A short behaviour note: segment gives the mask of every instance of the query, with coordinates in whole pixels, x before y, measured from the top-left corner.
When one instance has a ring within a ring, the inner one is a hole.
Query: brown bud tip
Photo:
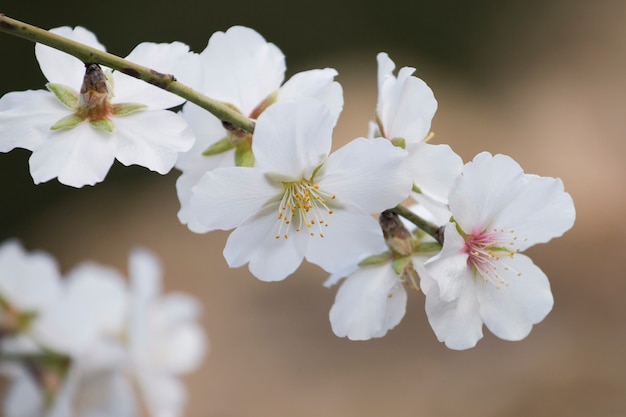
[[[390,211],[383,211],[379,217],[379,223],[382,229],[385,240],[392,238],[408,239],[412,236],[408,230],[407,230],[397,214]]]
[[[108,94],[107,81],[106,76],[99,65],[94,63],[86,63],[85,66],[86,68],[82,86],[81,91],[82,94],[90,92],[95,92],[103,94]]]

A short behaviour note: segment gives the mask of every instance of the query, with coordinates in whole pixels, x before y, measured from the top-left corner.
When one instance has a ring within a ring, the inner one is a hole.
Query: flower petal
[[[276,238],[279,223],[276,216],[279,208],[272,206],[250,219],[233,231],[227,241],[224,251],[224,256],[230,267],[238,267],[248,262],[250,272],[262,281],[278,281],[282,280],[294,272],[301,264],[307,247],[309,235],[302,233],[295,233],[286,238],[282,237]]]
[[[53,178],[58,177],[59,182],[70,186],[79,187],[86,185],[92,185],[103,180],[114,160],[116,145],[110,134],[94,129],[87,123],[83,123],[74,128],[56,131],[50,133],[46,141],[34,150],[29,160],[31,174],[36,184],[48,181]]]
[[[371,139],[357,138],[330,155],[316,176],[316,181],[321,189],[336,196],[337,203],[358,209],[369,214],[378,213],[395,206],[407,197],[410,193],[412,182],[406,163],[406,151],[394,146],[387,139]]]
[[[123,279],[115,270],[91,263],[84,263],[70,272],[67,278],[65,290],[59,301],[45,310],[34,324],[33,331],[42,343],[50,348],[73,355],[80,355],[99,338],[107,334],[119,334],[122,330],[122,325],[126,307],[126,297]]]
[[[520,233],[515,247],[522,251],[535,244],[547,242],[553,238],[560,236],[573,226],[576,215],[573,201],[570,195],[565,192],[562,181],[556,178],[542,177],[527,174],[525,177],[526,181],[525,185],[505,209],[500,212],[493,221],[493,226],[498,229],[513,230]]]
[[[517,253],[514,257],[506,260],[508,270],[500,269],[500,276],[509,285],[497,287],[492,284],[479,281],[476,282],[478,298],[480,303],[480,311],[482,318],[489,330],[499,337],[506,340],[520,340],[526,337],[532,329],[532,325],[541,322],[551,310],[554,302],[549,283],[545,274],[527,256]]]
[[[479,312],[479,305],[472,279],[459,281],[458,296],[448,301],[441,298],[437,286],[432,286],[426,294],[425,310],[429,321],[439,341],[444,342],[448,348],[460,350],[472,348],[483,337],[481,316]]]
[[[383,265],[361,268],[346,279],[339,289],[329,315],[333,331],[338,337],[347,337],[352,340],[367,340],[374,337],[382,337],[399,323],[405,314],[407,294],[398,277],[388,263]]]
[[[204,85],[202,91],[212,98],[235,105],[246,117],[269,95],[278,90],[283,80],[286,67],[284,55],[274,44],[268,42],[259,34],[250,28],[239,26],[233,26],[225,32],[216,32],[212,35],[206,48],[200,55],[203,63]]]
[[[463,250],[465,244],[464,240],[457,231],[454,223],[448,223],[445,228],[444,233],[444,243],[441,252],[425,262],[425,269],[432,277],[436,282],[439,289],[438,298],[446,302],[451,302],[460,296],[465,281],[471,281],[473,276],[467,265],[468,256]]]
[[[256,124],[252,147],[256,160],[256,167],[283,181],[298,181],[302,179],[310,179],[313,172],[326,158],[330,151],[334,121],[326,106],[317,100],[302,98],[296,101],[279,102],[271,106],[261,114]]]
[[[167,110],[156,110],[152,111],[142,111],[123,117],[114,118],[116,126],[114,137],[117,145],[116,158],[124,165],[139,165],[162,174],[169,172],[176,162],[179,153],[189,150],[193,144],[194,138],[184,119],[175,113]]]
[[[463,175],[459,176],[453,186],[449,196],[449,203],[450,209],[462,230],[467,233],[481,231],[490,226],[498,214],[513,201],[522,190],[526,182],[522,168],[510,157],[503,155],[494,155],[484,152],[479,154],[470,162],[463,167]]]
[[[199,84],[200,66],[199,58],[189,51],[189,47],[181,42],[159,43],[144,42],[136,46],[125,59],[159,72],[165,76],[175,75],[176,79],[186,84]],[[114,74],[115,102],[137,102],[147,105],[151,109],[167,109],[182,104],[185,99],[156,86],[127,75],[116,70]]]
[[[61,286],[60,276],[56,260],[44,252],[35,252],[27,253],[16,240],[10,240],[0,246],[0,285],[0,298],[23,312],[38,311],[56,302]]]
[[[50,82],[55,83],[63,84],[79,91],[82,84],[85,73],[85,66],[78,58],[50,47],[37,43],[35,46],[35,54],[44,75]],[[99,42],[94,34],[85,28],[78,26],[74,28],[66,26],[50,29],[50,32],[81,43],[85,44],[98,50],[105,51],[105,47]]]
[[[410,167],[415,185],[420,189],[422,193],[427,195],[432,199],[442,204],[447,204],[449,193],[456,179],[461,173],[463,166],[462,159],[447,145],[433,145],[423,142],[407,144],[408,158]]]
[[[205,174],[193,189],[193,194],[190,201],[190,213],[203,228],[195,232],[204,232],[218,229],[227,230],[237,227],[248,218],[254,215],[273,198],[279,198],[281,190],[269,182],[262,172],[254,168],[227,167],[229,168],[218,168]],[[275,216],[279,212],[276,207]]]
[[[43,90],[31,90],[22,92],[9,92],[0,99],[0,152],[8,152],[17,147],[27,149],[32,151],[42,144],[50,133],[50,128],[61,119],[69,114],[69,110],[50,92]]]
[[[424,81],[412,75],[415,69],[410,67],[403,67],[399,72],[397,79],[391,75],[394,65],[387,55],[378,54],[379,68],[379,97],[377,105],[377,116],[382,123],[385,131],[385,137],[391,139],[399,137],[411,142],[418,142],[423,140],[430,131],[431,122],[437,108],[437,102],[432,91]]]
[[[329,68],[305,71],[295,74],[280,88],[278,99],[285,100],[303,97],[309,97],[322,102],[327,106],[336,123],[344,104],[342,86],[333,79],[337,76],[337,71]]]
[[[318,231],[315,224],[311,230],[317,236],[310,236],[308,248],[306,252],[306,259],[310,262],[318,265],[328,272],[334,273],[343,270],[361,260],[364,256],[379,253],[380,242],[384,241],[380,227],[375,219],[367,214],[337,209],[330,215],[326,217],[324,227],[320,226]],[[304,230],[300,233],[307,234],[310,230]],[[323,233],[324,237],[320,237],[318,233]]]

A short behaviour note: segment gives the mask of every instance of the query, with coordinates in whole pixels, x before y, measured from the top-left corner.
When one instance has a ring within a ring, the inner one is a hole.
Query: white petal
[[[478,301],[472,279],[461,281],[457,297],[449,301],[442,299],[436,286],[432,287],[426,294],[426,300],[425,307],[429,322],[439,341],[444,342],[448,348],[460,350],[474,347],[482,337],[482,323]]]
[[[444,204],[448,204],[448,196],[454,182],[461,173],[463,166],[462,159],[447,145],[433,145],[422,142],[417,143],[407,144],[407,150],[409,155],[408,159],[414,182],[421,191],[437,202]]]
[[[218,155],[206,156],[201,154],[215,143],[227,136],[227,132],[223,126],[221,121],[207,111],[192,103],[189,102],[184,105],[182,110],[179,114],[185,119],[192,130],[196,139],[192,148],[185,152],[180,154],[175,166],[186,174],[191,170],[204,173],[204,172],[220,166],[234,166],[234,158],[233,151],[228,151]]]
[[[278,99],[285,100],[303,97],[310,97],[322,102],[327,106],[336,123],[344,105],[342,88],[338,82],[334,81],[334,77],[337,76],[337,71],[330,68],[318,69],[301,72],[294,75],[280,88]]]
[[[165,110],[156,110],[154,111],[142,111],[122,117],[117,117],[113,119],[116,126],[113,139],[117,142],[116,158],[124,165],[140,165],[162,174],[169,172],[176,162],[179,153],[189,150],[193,144],[194,138],[184,119],[175,113]]]
[[[71,112],[50,92],[43,90],[6,93],[0,100],[0,152],[7,152],[17,147],[27,149],[32,151],[43,143],[51,132],[50,127]]]
[[[182,417],[187,398],[184,385],[177,379],[169,375],[163,375],[155,373],[147,373],[140,376],[139,381],[139,385],[142,391],[150,417]]]
[[[85,65],[78,59],[71,55],[65,53],[53,48],[37,43],[35,46],[35,54],[44,75],[50,82],[55,83],[63,84],[78,91],[82,84],[85,73]],[[105,51],[105,47],[99,42],[94,34],[85,28],[78,26],[73,29],[67,26],[51,29],[50,32],[87,45],[99,50]]]
[[[411,177],[406,164],[406,151],[394,146],[387,139],[368,139],[360,138],[352,141],[332,154],[317,174],[316,181],[321,189],[336,196],[337,204],[345,205],[372,214],[394,207],[409,195],[412,185]]]
[[[302,179],[310,179],[313,172],[326,158],[330,151],[334,121],[328,110],[327,106],[316,100],[304,98],[294,101],[279,102],[271,106],[261,114],[256,124],[252,147],[255,157],[255,166],[267,173],[271,173],[275,177],[285,181],[296,181]]]
[[[334,303],[329,314],[333,332],[340,337],[347,337],[352,340],[365,340],[375,337],[381,337],[400,322],[405,313],[407,296],[405,290],[397,276],[389,264],[384,265],[361,268],[346,279],[339,289]]]
[[[3,408],[4,415],[7,417],[37,417],[41,416],[41,412],[44,405],[43,394],[33,379],[26,371],[21,369],[16,369],[12,374],[11,381],[4,395]]]
[[[305,232],[293,233],[287,239],[283,237],[276,238],[279,223],[277,219],[278,208],[270,207],[262,213],[250,219],[236,229],[228,238],[224,252],[224,256],[230,267],[237,267],[249,263],[250,272],[262,281],[278,281],[282,280],[294,272],[302,262],[309,238]]]
[[[72,355],[80,355],[99,338],[107,334],[120,333],[126,306],[126,296],[122,277],[115,270],[90,263],[85,263],[74,269],[68,276],[65,290],[58,302],[41,313],[39,320],[35,321],[33,331],[37,338],[47,347]]]
[[[560,236],[572,227],[576,216],[573,201],[570,195],[564,191],[563,184],[560,179],[530,175],[525,175],[526,184],[508,206],[497,215],[493,222],[493,226],[498,229],[513,230],[518,237],[515,247],[522,251],[535,244],[547,242],[553,238]]]
[[[203,92],[212,98],[235,105],[246,117],[270,94],[278,90],[284,78],[285,66],[284,54],[273,44],[266,42],[264,38],[252,29],[240,26],[233,26],[225,32],[216,32],[212,35],[206,48],[200,55],[203,61],[203,71],[205,82]]]
[[[498,337],[508,340],[520,340],[526,337],[532,329],[532,325],[542,321],[551,310],[553,305],[553,298],[547,277],[529,258],[521,254],[516,254],[513,258],[505,260],[510,270],[499,270],[501,276],[509,285],[497,287],[493,284],[480,281],[476,283],[481,315],[487,327]],[[517,275],[518,271],[521,275]]]
[[[483,230],[491,225],[494,219],[522,191],[526,181],[521,167],[510,157],[503,155],[496,155],[492,157],[490,153],[484,152],[477,155],[472,162],[467,163],[463,168],[463,175],[458,177],[449,195],[449,202],[450,210],[463,231],[467,233]]]
[[[326,226],[316,230],[316,226],[309,230],[304,230],[303,233],[314,232],[315,236],[310,236],[306,257],[309,262],[316,264],[331,273],[343,270],[347,267],[356,263],[365,256],[379,253],[380,242],[384,241],[380,227],[374,218],[366,214],[338,209],[324,218]],[[324,233],[324,238],[320,237],[318,233]]]
[[[254,168],[245,168],[234,167],[230,168],[219,168],[205,174],[194,188],[190,201],[190,212],[197,222],[204,227],[204,232],[217,229],[228,230],[238,226],[248,218],[256,214],[266,204],[272,199],[278,199],[282,190],[270,183],[260,171]],[[277,217],[278,208],[275,213]]]
[[[104,371],[106,372],[93,372],[80,375],[74,396],[74,400],[71,406],[75,411],[75,415],[83,417],[134,417],[137,413],[136,401],[133,387],[127,377],[120,373]],[[67,414],[60,413],[57,417],[66,417]]]
[[[377,55],[377,62],[378,68],[377,77],[379,96],[379,104],[381,99],[380,94],[383,88],[384,83],[387,78],[395,78],[393,75],[393,71],[395,68],[395,64],[389,57],[387,53],[382,52]]]
[[[103,180],[113,162],[116,145],[110,134],[93,129],[88,123],[84,122],[74,128],[51,132],[47,140],[34,150],[29,160],[31,174],[36,184],[48,181],[53,178],[58,177],[60,183],[76,187],[81,187],[85,185],[92,185]]]
[[[424,81],[412,75],[415,69],[410,67],[403,67],[399,72],[397,79],[386,72],[393,69],[393,63],[384,55],[379,54],[379,98],[377,106],[377,114],[383,125],[387,139],[399,137],[411,142],[420,142],[426,137],[430,130],[431,121],[437,109],[437,104],[432,91]]]
[[[199,61],[193,58],[193,54],[189,51],[189,47],[181,42],[159,43],[144,42],[136,46],[125,59],[159,72],[166,76],[181,73],[180,79],[176,78],[187,85],[191,81],[197,83],[198,74],[192,75],[194,71],[199,73]],[[114,73],[115,102],[137,102],[147,105],[151,109],[167,109],[182,104],[184,99],[163,89],[117,71]],[[189,69],[184,70],[185,66]]]
[[[464,240],[457,231],[454,223],[448,223],[445,228],[444,235],[444,243],[441,252],[427,261],[424,266],[427,271],[437,283],[439,290],[438,298],[446,302],[451,302],[460,296],[465,281],[472,280],[473,276],[467,265],[468,256],[463,250],[465,244]]]
[[[55,303],[60,290],[60,277],[56,261],[48,254],[41,252],[26,253],[17,241],[10,240],[0,246],[0,269],[2,273],[0,277],[0,297],[22,312],[37,311]]]
[[[206,354],[208,346],[206,337],[204,331],[200,325],[194,322],[188,322],[172,321],[165,326],[160,326],[154,330],[155,334],[151,346],[151,355],[147,359],[152,359],[151,367],[156,370],[163,373],[179,374],[183,374],[191,372],[197,369],[201,364]]]

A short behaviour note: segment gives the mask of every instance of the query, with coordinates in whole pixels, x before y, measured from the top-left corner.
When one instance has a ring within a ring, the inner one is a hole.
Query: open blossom
[[[255,121],[264,110],[276,102],[299,97],[309,97],[319,100],[328,106],[335,123],[343,107],[342,87],[333,78],[338,74],[333,68],[319,69],[297,73],[283,84],[286,68],[284,54],[273,44],[268,42],[252,29],[236,25],[224,32],[217,32],[212,35],[206,48],[200,53],[202,80],[195,88],[212,98],[224,102],[243,115]],[[183,172],[177,182],[177,191],[181,206],[178,216],[182,222],[197,231],[201,231],[189,213],[189,202],[191,190],[205,172],[220,166],[250,166],[255,159],[250,147],[252,139],[250,134],[232,126],[225,125],[218,119],[192,103],[186,103],[181,113],[193,130],[197,139],[192,149],[180,155],[176,167]]]
[[[520,166],[508,156],[481,153],[465,166],[450,192],[449,207],[454,220],[446,225],[442,251],[425,264],[427,272],[422,278],[422,287],[426,296],[426,313],[438,339],[454,350],[473,347],[482,336],[483,323],[498,337],[508,340],[520,340],[528,335],[533,325],[541,321],[552,309],[553,299],[547,277],[528,257],[520,253],[534,244],[546,242],[571,228],[575,219],[575,209],[570,195],[564,191],[562,182],[558,179],[525,174]]]
[[[130,257],[130,273],[131,279],[130,290],[129,313],[127,323],[127,348],[130,356],[128,371],[133,375],[150,415],[154,417],[178,417],[183,415],[186,402],[186,392],[183,383],[177,378],[192,371],[199,367],[207,351],[207,337],[198,321],[201,311],[201,305],[193,298],[180,293],[161,295],[161,284],[162,276],[160,264],[154,255],[144,250],[135,250]]]
[[[206,337],[198,321],[200,308],[196,301],[183,294],[160,295],[161,269],[156,257],[143,250],[136,250],[131,254],[130,263],[131,289],[127,288],[121,275],[113,269],[90,262],[81,264],[69,273],[46,303],[34,303],[24,310],[31,314],[30,320],[3,339],[0,345],[0,357],[39,356],[43,360],[28,362],[28,369],[18,361],[2,362],[0,370],[11,380],[3,406],[3,415],[10,417],[76,417],[90,415],[117,417],[134,417],[143,403],[152,417],[177,417],[182,415],[186,401],[185,389],[178,377],[197,368],[206,354]],[[38,253],[26,256],[13,241],[0,247],[0,262],[5,271],[0,282],[14,281],[18,284],[41,278],[44,286],[50,271],[50,258]],[[3,291],[0,305],[0,318],[4,317],[6,306],[25,305],[19,300],[25,296]],[[135,398],[137,393],[144,397],[141,401]],[[12,256],[11,265],[7,256]]]
[[[250,168],[234,167],[218,168],[205,174],[193,191],[191,207],[198,223],[208,230],[236,228],[229,237],[223,254],[231,268],[249,263],[250,271],[261,280],[274,281],[283,279],[294,271],[304,258],[331,272],[343,268],[345,264],[363,253],[363,243],[381,235],[380,229],[371,215],[396,205],[409,195],[411,184],[404,162],[405,152],[382,139],[356,139],[329,155],[334,118],[323,103],[309,98],[275,103],[259,117],[252,146],[256,159],[256,165]]]
[[[193,144],[194,138],[185,121],[178,115],[165,109],[182,104],[183,99],[140,80],[135,79],[118,71],[112,72],[95,64],[85,65],[74,57],[38,43],[34,49],[42,71],[49,82],[46,90],[29,91],[8,93],[0,99],[0,151],[7,152],[17,147],[33,151],[29,161],[31,174],[35,183],[45,182],[57,177],[60,182],[75,187],[94,184],[102,181],[115,159],[126,165],[138,164],[165,175],[174,165],[178,153],[188,150]],[[179,77],[193,81],[195,68],[190,63],[194,58],[185,44],[176,42],[169,44],[141,43],[125,59],[165,72],[177,71]],[[101,50],[105,49],[92,33],[83,28],[60,27],[52,32]]]
[[[325,286],[332,285],[340,276],[347,275],[338,291],[329,315],[333,332],[340,337],[347,337],[352,340],[367,340],[371,338],[382,337],[399,323],[405,314],[407,298],[406,288],[419,289],[419,277],[423,274],[424,262],[440,248],[433,240],[410,233],[395,213],[383,212],[380,217],[380,223],[384,236],[376,241],[378,248],[374,254],[361,260],[357,267],[345,274],[334,274],[326,281]]]
[[[413,196],[419,203],[427,206],[435,216],[442,218],[446,216],[447,195],[455,179],[461,171],[463,163],[460,157],[454,153],[448,145],[433,145],[426,142],[430,131],[432,119],[437,109],[437,102],[432,91],[424,81],[414,76],[415,68],[404,67],[399,70],[397,77],[393,73],[396,66],[386,53],[379,53],[377,57],[378,65],[378,98],[376,110],[377,121],[370,124],[370,137],[382,136],[406,148],[414,184],[420,191]]]

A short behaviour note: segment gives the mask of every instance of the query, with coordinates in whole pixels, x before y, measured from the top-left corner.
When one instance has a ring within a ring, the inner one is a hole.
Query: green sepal
[[[406,149],[406,141],[405,139],[400,137],[396,137],[396,138],[391,139],[391,143],[395,146],[399,147],[403,149]]]
[[[367,257],[358,263],[358,267],[377,265],[382,265],[388,262],[392,259],[391,254],[392,253],[386,252],[380,254],[374,255]]]
[[[392,269],[399,275],[401,275],[404,269],[411,260],[411,256],[407,256],[394,260],[392,263]]]
[[[413,184],[412,188],[412,192],[414,192],[420,194],[423,192],[421,190],[417,185]]]
[[[442,249],[442,245],[440,243],[436,242],[424,242],[420,244],[414,249],[413,253],[417,254],[426,253],[432,253],[440,251]]]
[[[58,121],[52,126],[49,128],[52,130],[66,129],[70,129],[75,127],[82,123],[86,119],[73,113],[63,118]]]
[[[223,153],[230,150],[234,148],[234,146],[229,138],[230,137],[225,137],[210,146],[204,151],[203,151],[202,155],[207,156],[211,156]]]
[[[98,119],[100,120],[96,120],[90,121],[91,126],[92,126],[97,129],[105,131],[111,133],[113,132],[115,128],[115,124],[109,119]]]
[[[60,84],[48,83],[45,87],[56,96],[59,100],[64,105],[70,109],[74,110],[77,108],[79,93],[73,89],[64,85]]]
[[[112,111],[115,116],[124,116],[138,111],[143,110],[148,108],[148,106],[140,103],[121,103],[117,104],[112,104]]]
[[[246,149],[241,149],[237,148],[235,151],[235,165],[238,167],[254,167],[255,158],[253,153],[251,149],[246,147]]]

